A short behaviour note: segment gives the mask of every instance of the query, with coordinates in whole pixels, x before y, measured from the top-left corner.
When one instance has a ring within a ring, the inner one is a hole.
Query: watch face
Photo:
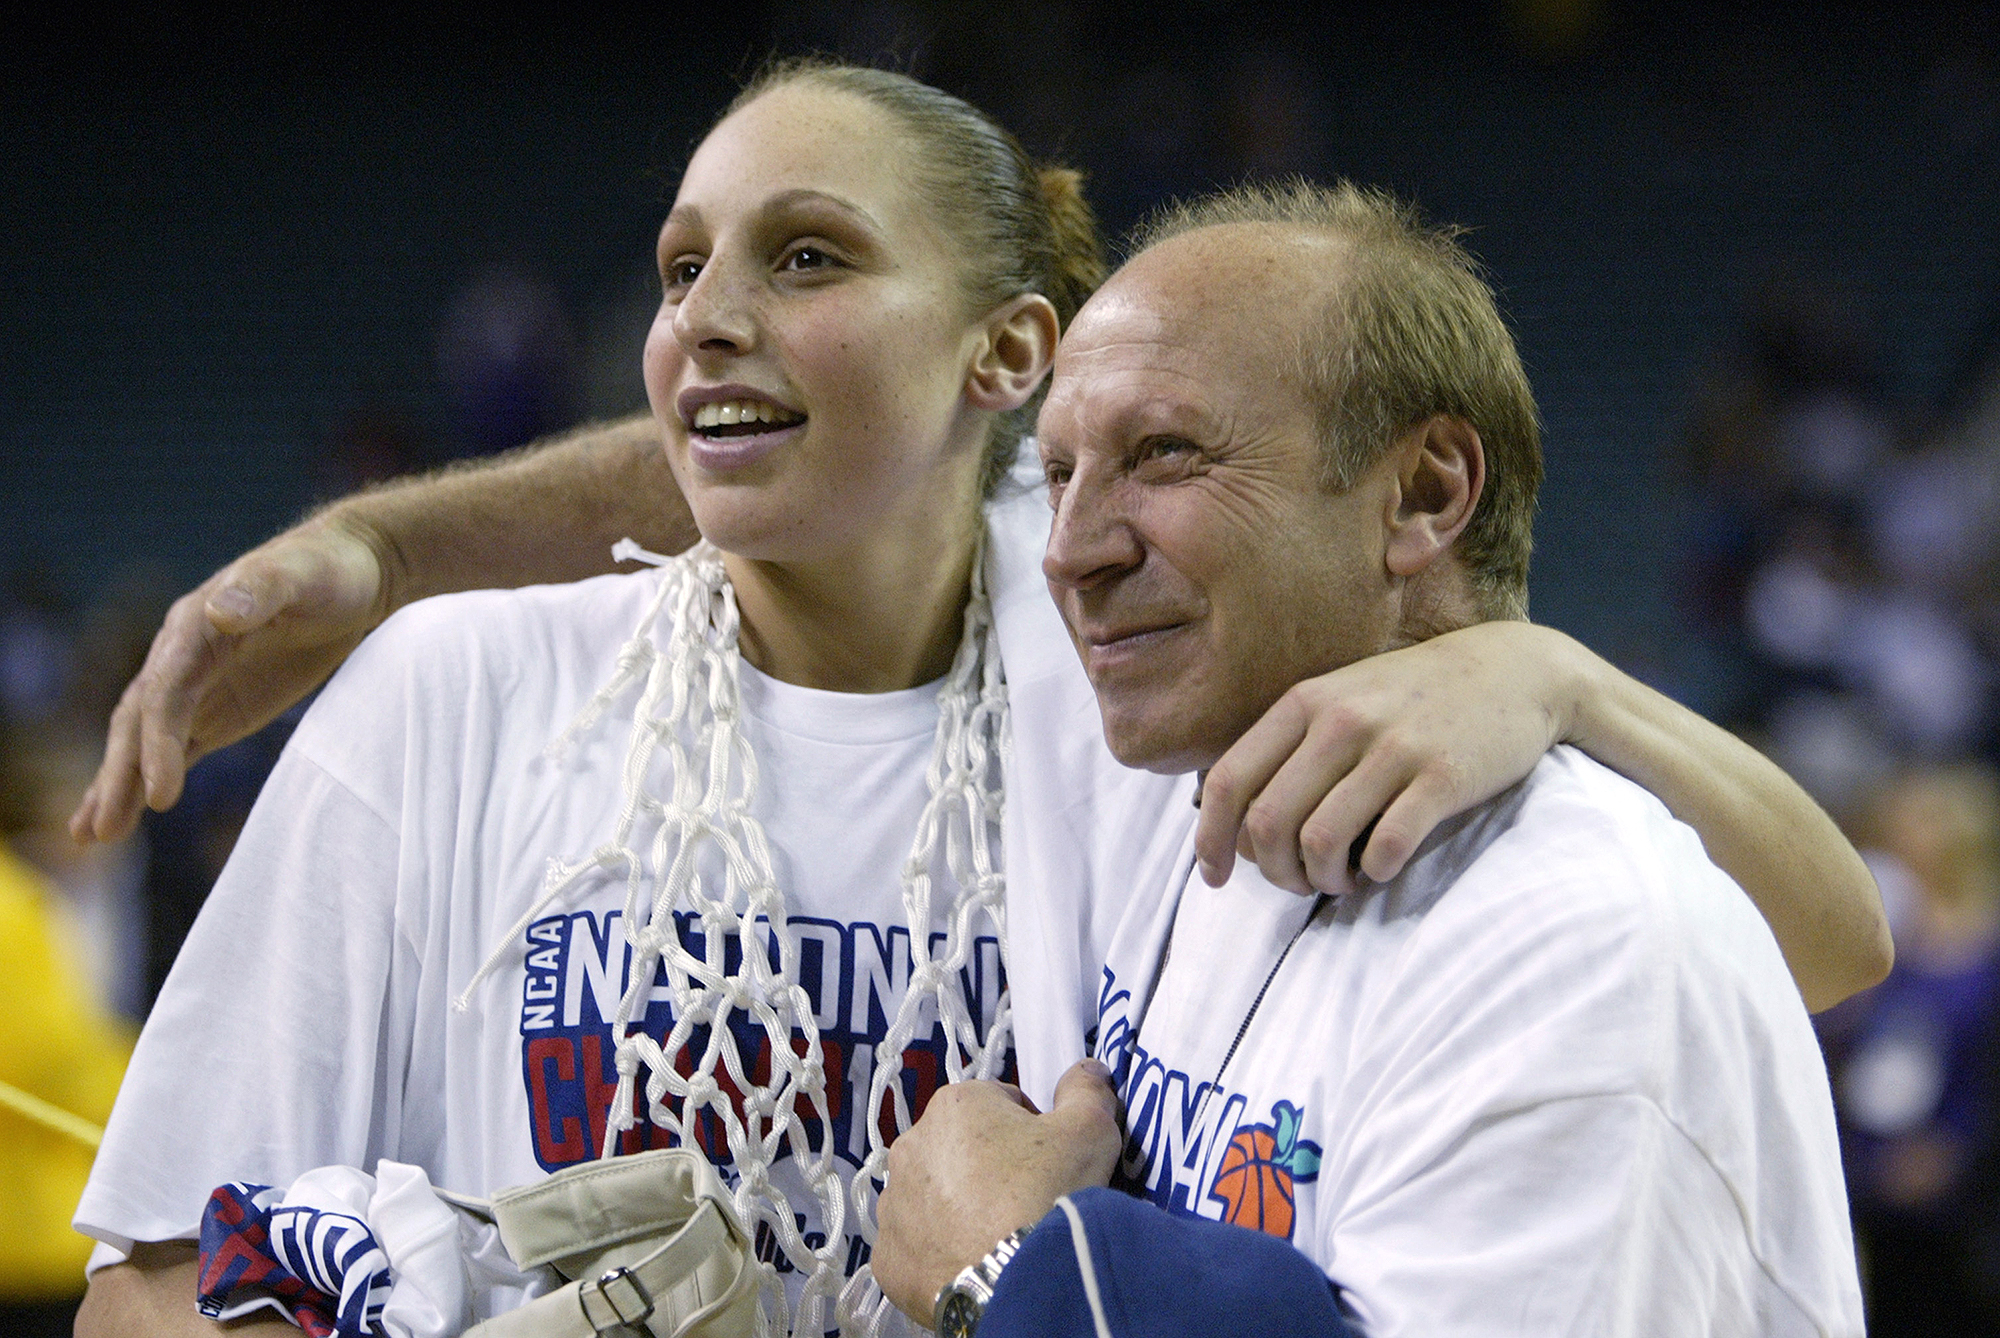
[[[953,1289],[946,1294],[939,1308],[939,1318],[936,1332],[940,1338],[971,1338],[975,1331],[983,1309],[978,1302],[966,1293]]]

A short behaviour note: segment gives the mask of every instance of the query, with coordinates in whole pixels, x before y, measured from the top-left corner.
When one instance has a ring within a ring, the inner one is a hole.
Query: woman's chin
[[[781,563],[809,562],[823,549],[830,552],[834,545],[820,537],[818,522],[825,517],[803,515],[798,508],[770,505],[774,498],[720,498],[711,493],[692,503],[695,522],[703,537],[723,553],[753,561]]]

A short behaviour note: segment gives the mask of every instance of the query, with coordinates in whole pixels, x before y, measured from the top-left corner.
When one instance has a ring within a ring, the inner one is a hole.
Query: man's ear
[[[1039,294],[1023,294],[998,307],[987,319],[967,374],[966,395],[973,407],[1003,413],[1025,404],[1046,375],[1054,357],[1059,331],[1057,314],[1047,298]]]
[[[1436,415],[1409,429],[1390,450],[1396,462],[1396,488],[1390,504],[1385,562],[1392,575],[1407,577],[1421,573],[1451,548],[1474,514],[1485,480],[1483,444],[1475,428],[1463,418]]]

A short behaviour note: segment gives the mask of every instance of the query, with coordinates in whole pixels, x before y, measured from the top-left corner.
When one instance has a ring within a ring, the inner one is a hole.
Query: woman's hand
[[[1570,742],[1651,791],[1700,835],[1709,857],[1744,889],[1771,927],[1809,1010],[1825,1009],[1886,976],[1894,956],[1877,888],[1862,859],[1823,810],[1777,766],[1731,734],[1612,667],[1559,631],[1497,620],[1448,633],[1296,685],[1211,770],[1204,783],[1196,849],[1206,881],[1219,886],[1239,853],[1255,861],[1270,881],[1299,893],[1351,891],[1355,869],[1378,881],[1393,878],[1435,825],[1520,781],[1555,743]]]
[[[1526,623],[1497,621],[1479,624],[1366,659],[1294,686],[1209,771],[1203,783],[1196,849],[1204,879],[1216,887],[1226,880],[1238,853],[1256,863],[1269,881],[1300,894],[1351,891],[1355,868],[1377,881],[1392,879],[1435,825],[1517,783],[1570,729],[1576,698],[1574,654],[1582,648],[1562,634]]]
[[[127,686],[111,718],[104,760],[69,825],[78,841],[118,839],[133,830],[142,802],[160,811],[178,800],[188,768],[206,754],[255,732],[322,683],[354,647],[393,609],[379,538],[331,511],[280,535],[231,563],[172,606],[138,676]]]

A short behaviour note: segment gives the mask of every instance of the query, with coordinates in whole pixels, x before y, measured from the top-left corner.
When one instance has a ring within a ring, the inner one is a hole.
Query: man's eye
[[[1169,436],[1154,437],[1145,442],[1142,451],[1143,459],[1169,459],[1196,454],[1198,449],[1192,443],[1184,439]]]
[[[699,277],[701,270],[701,262],[690,259],[676,259],[663,268],[662,273],[663,283],[670,288],[691,286]]]
[[[1044,466],[1045,483],[1052,494],[1060,490],[1069,480],[1073,471],[1067,463],[1047,462]]]

